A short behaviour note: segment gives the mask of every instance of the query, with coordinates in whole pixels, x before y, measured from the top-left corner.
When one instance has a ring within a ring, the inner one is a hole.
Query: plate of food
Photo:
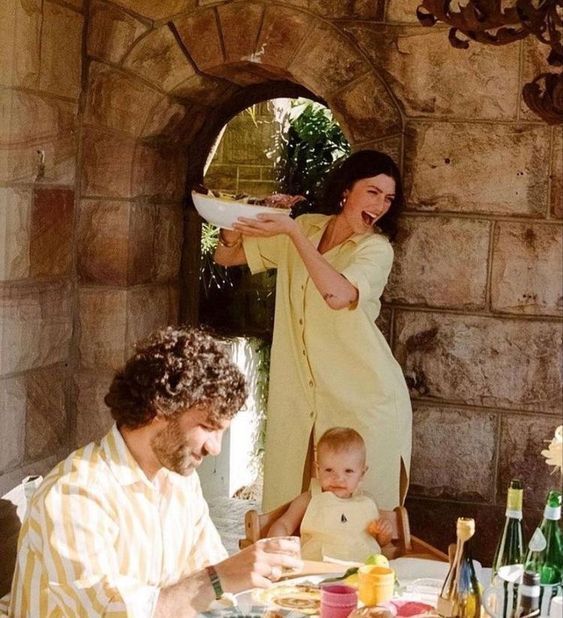
[[[321,589],[319,584],[312,581],[306,581],[304,582],[283,582],[266,589],[255,589],[252,594],[253,600],[258,603],[268,608],[297,612],[307,616],[318,615],[320,610]]]
[[[194,205],[200,216],[208,222],[225,229],[230,229],[239,217],[254,218],[261,213],[273,213],[289,215],[293,206],[306,198],[302,196],[297,196],[275,193],[271,195],[262,197],[252,197],[245,194],[232,194],[211,190],[198,185],[191,193]]]

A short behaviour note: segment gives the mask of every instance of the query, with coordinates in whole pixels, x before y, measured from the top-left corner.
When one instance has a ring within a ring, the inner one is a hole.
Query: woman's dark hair
[[[118,425],[134,429],[146,425],[158,414],[167,417],[172,417],[196,405],[208,406],[210,420],[215,422],[232,418],[244,403],[247,393],[244,376],[230,358],[226,346],[202,330],[168,327],[154,333],[145,341],[136,346],[136,352],[127,362],[124,368],[116,374],[104,401]]]
[[[346,190],[350,190],[357,181],[383,174],[395,179],[395,197],[389,210],[373,226],[380,229],[392,241],[397,232],[397,220],[404,207],[404,196],[400,171],[392,159],[386,154],[373,150],[361,150],[351,155],[330,171],[324,186],[323,195],[319,211],[326,214],[338,214],[341,209],[340,202]]]

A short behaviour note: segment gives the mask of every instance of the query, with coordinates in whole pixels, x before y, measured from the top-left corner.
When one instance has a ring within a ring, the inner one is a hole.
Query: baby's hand
[[[392,527],[389,521],[383,518],[379,518],[372,521],[368,526],[367,530],[369,534],[375,538],[381,547],[385,546],[391,542],[393,532]]]

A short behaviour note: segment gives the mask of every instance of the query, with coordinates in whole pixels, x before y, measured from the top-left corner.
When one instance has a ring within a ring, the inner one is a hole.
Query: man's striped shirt
[[[129,451],[116,425],[99,443],[92,443],[73,453],[50,472],[34,495],[20,533],[17,562],[11,593],[9,615],[18,618],[96,617],[103,616],[114,618],[153,616],[160,588],[172,585],[187,574],[228,557],[210,517],[196,472],[186,478],[162,468],[151,483]]]

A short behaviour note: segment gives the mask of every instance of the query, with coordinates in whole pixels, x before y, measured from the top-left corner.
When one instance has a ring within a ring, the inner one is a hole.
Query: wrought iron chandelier
[[[516,0],[509,6],[502,0],[423,0],[417,11],[417,17],[423,26],[433,26],[438,20],[451,26],[449,33],[449,41],[453,47],[466,49],[469,45],[467,38],[459,38],[459,32],[474,41],[494,45],[504,45],[532,35],[551,48],[547,58],[548,62],[556,71],[541,73],[523,87],[523,98],[528,107],[549,124],[563,124],[563,0]]]

